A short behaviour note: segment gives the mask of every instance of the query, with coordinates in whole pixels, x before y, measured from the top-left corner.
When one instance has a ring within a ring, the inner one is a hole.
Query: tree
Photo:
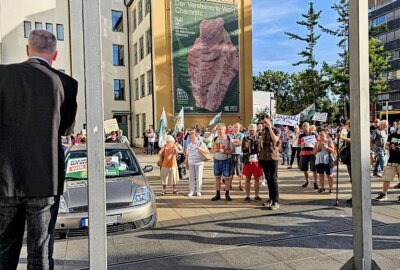
[[[338,28],[334,30],[319,26],[323,32],[338,37],[339,39],[338,45],[342,50],[339,54],[339,58],[334,65],[330,65],[324,62],[323,65],[323,73],[327,80],[329,86],[333,94],[340,96],[341,102],[341,106],[343,110],[344,116],[346,119],[348,118],[347,107],[350,98],[349,83],[349,63],[348,48],[349,26],[349,4],[348,0],[340,0],[340,2],[334,4],[331,8],[337,12],[338,16],[337,20],[338,24]]]
[[[391,52],[384,52],[384,47],[380,40],[373,37],[369,39],[369,66],[370,88],[370,97],[372,102],[375,103],[377,102],[377,94],[389,91],[389,86],[386,80],[382,79],[382,75],[390,66],[389,61],[391,57]]]
[[[277,107],[277,112],[281,114],[290,113],[291,111],[293,99],[292,96],[292,85],[291,76],[287,72],[267,70],[257,76],[253,76],[253,90],[264,91],[269,91],[274,93],[274,97],[276,101]]]
[[[315,58],[315,54],[314,49],[320,36],[315,33],[315,29],[318,24],[318,20],[322,11],[315,11],[314,9],[313,2],[310,2],[307,14],[301,14],[304,20],[295,22],[299,25],[305,26],[308,32],[305,38],[294,33],[284,32],[291,39],[302,41],[306,43],[305,49],[298,53],[303,59],[293,64],[294,66],[301,65],[307,65],[307,67],[304,71],[300,73],[298,78],[301,79],[301,84],[304,89],[297,89],[302,91],[306,100],[306,103],[315,102],[319,109],[321,97],[326,96],[326,86],[320,72],[316,70],[318,63]]]

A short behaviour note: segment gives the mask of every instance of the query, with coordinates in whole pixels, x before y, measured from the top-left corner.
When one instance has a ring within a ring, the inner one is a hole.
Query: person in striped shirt
[[[311,131],[309,122],[304,122],[302,128],[303,126],[303,133],[299,135],[298,143],[301,147],[300,156],[300,170],[304,172],[305,182],[302,187],[306,188],[309,184],[309,176],[308,172],[309,168],[313,174],[314,180],[314,189],[318,189],[317,179],[317,175],[315,163],[315,155],[313,151],[318,138],[317,134]]]

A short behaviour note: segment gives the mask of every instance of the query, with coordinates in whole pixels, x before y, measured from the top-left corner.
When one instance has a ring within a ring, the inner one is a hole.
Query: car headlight
[[[61,194],[60,198],[59,207],[59,213],[69,213],[69,209],[64,197]]]
[[[140,205],[149,202],[151,199],[151,192],[149,188],[145,186],[141,186],[143,187],[139,187],[136,191],[133,200],[132,205]]]

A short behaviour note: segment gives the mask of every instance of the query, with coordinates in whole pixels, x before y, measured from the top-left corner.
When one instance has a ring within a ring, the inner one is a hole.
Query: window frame
[[[152,95],[153,93],[153,74],[152,70],[148,70],[147,73],[147,91],[148,95]]]
[[[124,101],[126,100],[125,93],[125,80],[123,79],[114,79],[114,100],[117,101]],[[119,93],[119,98],[115,98],[117,97],[116,94],[117,90]],[[116,89],[116,82],[118,82],[118,89]]]
[[[140,0],[137,9],[138,7],[138,26],[143,20],[143,2],[144,1]]]
[[[145,55],[144,52],[144,36],[142,36],[139,40],[139,62],[143,59]]]
[[[151,31],[150,29],[146,31],[146,55],[150,54],[152,51],[152,38]]]
[[[53,23],[46,23],[46,30],[52,33],[53,33],[54,29],[54,27]],[[50,31],[48,26],[51,26],[51,31]]]
[[[135,100],[139,100],[139,78],[135,78],[137,79],[134,79],[135,95]]]
[[[57,40],[62,41],[64,41],[65,36],[64,35],[64,25],[62,24],[56,24],[56,36]],[[59,30],[61,29],[61,36]]]
[[[124,24],[123,19],[123,11],[115,10],[111,10],[111,17],[112,31],[114,32],[118,32],[123,33],[124,31],[123,22]],[[116,29],[118,29],[118,27],[115,27],[114,22],[114,13],[119,13],[121,14],[120,19],[121,17],[121,21],[119,25],[123,26],[120,29],[120,31]]]
[[[134,8],[132,14],[133,18],[132,16],[132,24],[133,22],[132,27],[132,33],[137,27],[137,13],[136,8]]]
[[[146,96],[146,87],[145,78],[145,74],[141,74],[143,75],[140,75],[140,96],[141,98]]]
[[[125,64],[124,45],[116,44],[112,44],[113,48],[113,66],[124,66]],[[117,56],[118,62],[118,63],[115,62]],[[116,52],[118,53],[116,57],[115,55],[115,51]]]
[[[32,30],[32,22],[30,21],[24,21],[24,38],[28,38],[30,33]],[[27,33],[28,28],[27,27],[29,24],[29,30]]]

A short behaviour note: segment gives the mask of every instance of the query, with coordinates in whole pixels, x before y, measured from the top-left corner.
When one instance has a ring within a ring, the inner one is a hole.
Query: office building
[[[185,110],[185,128],[198,123],[200,127],[205,126],[216,113],[223,110],[223,121],[229,123],[239,122],[248,123],[252,117],[251,0],[224,0],[220,1],[184,0],[111,0],[101,2],[101,21],[103,73],[104,119],[116,118],[120,128],[134,145],[141,146],[143,142],[142,135],[144,130],[156,126],[164,107],[167,115],[169,128],[173,128],[173,118],[183,106]],[[0,64],[26,61],[25,45],[31,29],[47,29],[56,35],[58,42],[59,57],[54,67],[74,77],[79,82],[78,111],[75,133],[85,128],[85,67],[84,58],[84,46],[83,37],[91,33],[84,33],[83,24],[82,1],[64,0],[0,0]],[[227,51],[215,56],[215,62],[207,71],[205,56],[197,58],[200,46],[204,46],[199,35],[200,22],[208,20],[213,16],[214,20],[204,23],[204,32],[212,28],[220,31],[221,36],[210,30],[208,34],[220,38],[215,42],[223,42]],[[188,45],[180,51],[176,46],[176,36],[180,36],[180,40],[185,42],[183,36],[191,36],[191,41],[200,40],[192,51]],[[186,25],[178,19],[193,20],[193,25]],[[189,57],[199,65],[191,65],[192,74],[189,71]],[[187,87],[175,87],[178,81],[185,82]],[[201,85],[206,79],[211,81],[207,88]],[[212,95],[213,88],[218,90],[218,95]],[[195,93],[191,91],[192,86],[197,88]],[[229,72],[220,73],[228,67]],[[204,17],[201,21],[192,19]],[[182,58],[175,58],[178,52]],[[190,15],[196,13],[198,17]]]

